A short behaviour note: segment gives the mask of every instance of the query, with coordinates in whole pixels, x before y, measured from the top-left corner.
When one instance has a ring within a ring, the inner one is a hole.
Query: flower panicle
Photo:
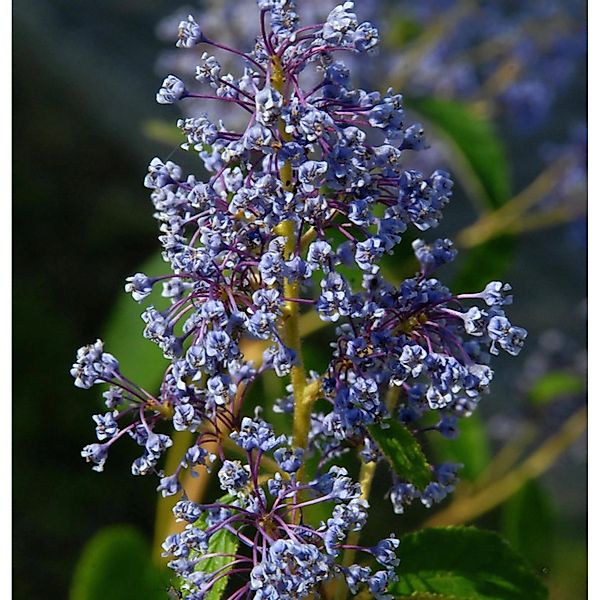
[[[359,56],[376,50],[379,34],[369,22],[360,23],[349,1],[335,7],[320,25],[301,26],[292,0],[258,0],[258,37],[252,52],[237,50],[208,37],[192,16],[180,22],[178,48],[204,47],[193,85],[169,74],[156,96],[159,103],[213,101],[239,110],[244,125],[232,127],[203,113],[177,121],[184,137],[181,149],[198,156],[209,175],[203,182],[170,160],[152,159],[145,180],[159,226],[162,256],[170,271],[160,275],[134,274],[125,281],[125,289],[143,308],[144,338],[158,345],[168,363],[158,390],[152,394],[129,380],[100,340],[79,350],[71,372],[78,387],[109,384],[104,394],[107,413],[93,416],[98,442],[85,447],[81,455],[101,472],[113,443],[127,434],[142,450],[131,466],[132,475],[157,475],[162,496],[179,495],[183,473],[219,465],[217,476],[226,499],[202,506],[184,498],[175,506],[175,515],[189,523],[183,532],[167,538],[164,549],[191,599],[202,598],[228,573],[246,578],[231,600],[250,594],[259,599],[305,597],[331,578],[343,577],[352,594],[366,588],[376,599],[388,599],[387,586],[394,577],[398,540],[392,537],[369,549],[343,543],[349,532],[362,530],[369,506],[343,467],[325,465],[355,447],[365,463],[382,460],[382,454],[368,428],[394,418],[416,435],[427,432],[456,438],[459,419],[472,414],[493,378],[490,359],[501,351],[517,356],[528,333],[510,322],[504,310],[512,301],[510,285],[495,280],[474,293],[454,294],[433,275],[457,256],[450,239],[412,242],[418,271],[395,285],[386,280],[384,257],[393,253],[409,229],[425,232],[437,226],[454,190],[451,175],[438,168],[428,174],[404,167],[405,158],[427,147],[421,124],[407,122],[401,95],[391,89],[384,94],[353,87],[348,67],[337,58],[341,52]],[[295,447],[259,415],[244,417],[247,392],[266,370],[291,379],[290,395],[273,402],[274,412],[291,413],[320,401],[324,412],[306,411],[305,435],[294,437]],[[310,373],[306,382],[300,348],[293,335],[299,310],[314,311],[323,323],[335,325],[331,358],[323,373]],[[452,491],[460,465],[433,465],[431,482],[422,490],[393,473],[390,499],[397,514],[417,498],[428,508]],[[198,567],[211,554],[210,537],[220,526],[239,539],[241,549],[212,574]],[[166,474],[160,467],[162,456],[173,444],[170,431],[193,433],[192,443],[181,455],[174,471]],[[333,502],[332,516],[316,527],[302,519],[306,506]],[[384,569],[338,561],[341,551],[361,549]],[[212,50],[239,59],[241,78],[226,72]],[[243,349],[249,340],[265,344],[261,358],[250,360]],[[306,482],[307,457],[318,456],[316,473]],[[160,310],[152,303],[159,292],[169,305]],[[267,461],[277,471],[264,482]],[[348,278],[348,268],[359,274],[358,283]]]

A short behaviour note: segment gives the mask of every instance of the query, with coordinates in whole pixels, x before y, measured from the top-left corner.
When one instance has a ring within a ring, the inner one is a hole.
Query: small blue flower
[[[427,356],[427,350],[416,344],[403,346],[399,361],[403,366],[411,371],[412,377],[418,377],[423,369],[425,360]]]
[[[346,582],[351,593],[355,595],[358,591],[358,588],[360,584],[366,583],[371,573],[371,569],[367,567],[362,567],[358,565],[352,565],[344,572],[345,576]]]
[[[282,282],[286,271],[286,266],[282,255],[277,252],[266,252],[261,258],[258,267],[264,282],[268,285],[271,285],[278,281]]]
[[[202,421],[202,416],[195,407],[188,403],[177,404],[174,408],[173,424],[174,430],[181,431],[188,430],[193,432],[198,428]]]
[[[177,502],[173,508],[173,513],[178,521],[186,521],[189,523],[195,523],[203,512],[200,506],[184,497],[183,499]]]
[[[395,514],[403,514],[404,512],[405,506],[409,505],[416,499],[420,497],[420,493],[414,485],[409,483],[398,483],[391,488],[390,497]]]
[[[136,458],[132,463],[131,467],[131,471],[132,475],[137,476],[144,476],[149,474],[155,472],[157,460],[154,456],[148,455],[148,453],[144,453],[141,457]]]
[[[479,296],[485,301],[488,306],[505,305],[512,304],[513,297],[509,293],[513,288],[508,284],[504,284],[498,281],[493,281],[488,283],[484,291]]]
[[[385,592],[390,582],[395,579],[395,573],[388,571],[378,571],[368,579],[368,587],[376,600],[392,600],[393,596]]]
[[[354,47],[359,52],[363,52],[372,51],[377,46],[379,39],[378,30],[369,23],[366,22],[359,25],[355,31],[354,40]]]
[[[275,451],[274,456],[275,459],[283,471],[290,473],[296,473],[303,463],[304,450],[300,448],[291,449],[287,448],[280,448]]]
[[[102,472],[107,458],[108,448],[108,444],[92,444],[84,447],[80,455],[88,462],[94,462],[92,469],[98,472]]]
[[[300,166],[298,174],[298,179],[302,185],[303,190],[306,192],[311,192],[322,185],[326,173],[328,169],[328,163],[325,161],[306,161]]]
[[[127,278],[125,287],[125,291],[132,294],[133,299],[137,302],[141,302],[152,292],[154,279],[148,277],[142,273],[138,273],[133,276]]]
[[[156,101],[161,104],[172,104],[185,97],[188,93],[184,84],[180,79],[173,75],[169,75],[164,80],[159,90],[156,95]]]
[[[206,40],[199,25],[197,24],[192,15],[189,15],[187,19],[180,22],[178,30],[178,40],[175,46],[182,48],[190,48]]]
[[[216,458],[215,454],[210,454],[203,448],[197,445],[194,445],[187,450],[182,461],[182,467],[193,467],[201,465],[205,466],[210,472],[210,465]],[[193,477],[195,472],[196,471],[191,471]]]
[[[488,324],[487,331],[489,336],[492,340],[492,345],[490,350],[493,354],[499,353],[495,346],[496,341],[504,350],[513,355],[518,355],[524,344],[524,341],[527,336],[527,331],[522,328],[512,326],[509,320],[503,316],[496,315],[491,318]]]
[[[425,507],[430,508],[435,503],[439,503],[447,497],[448,492],[447,488],[438,482],[430,482],[423,491],[421,495],[421,501]]]
[[[382,540],[372,549],[373,556],[382,566],[391,567],[395,567],[399,564],[399,560],[396,555],[396,551],[400,543],[398,539],[392,536],[392,537]]]
[[[103,343],[100,339],[93,344],[88,345],[79,349],[77,353],[77,361],[74,363],[70,372],[75,381],[76,386],[82,388],[87,389],[96,384],[108,381],[118,374],[119,368],[119,364],[115,357],[103,351]]]
[[[286,442],[285,436],[276,437],[270,424],[261,419],[252,419],[248,417],[243,417],[240,427],[239,432],[233,431],[230,436],[240,447],[247,451],[258,449],[264,452],[267,452],[280,445]]]
[[[423,240],[417,239],[412,244],[415,255],[421,265],[423,272],[427,273],[443,265],[452,261],[456,257],[457,251],[453,249],[453,245],[451,241],[447,239],[439,239],[430,245],[426,244]]]
[[[330,12],[322,28],[322,34],[323,40],[333,46],[352,45],[354,41],[354,32],[358,26],[357,15],[349,11],[354,7],[353,2],[346,2],[337,6]]]
[[[261,124],[265,126],[274,125],[281,114],[281,112],[283,105],[283,98],[280,93],[271,87],[265,87],[257,93],[255,97],[256,111],[256,120]]]
[[[356,245],[355,259],[358,266],[363,270],[373,274],[377,273],[379,270],[379,266],[375,263],[384,255],[385,247],[381,239],[377,237],[369,238],[363,242],[358,242]]]
[[[458,420],[456,416],[450,415],[443,415],[440,421],[436,426],[438,430],[442,436],[448,439],[455,439],[458,435]]]
[[[261,150],[265,152],[270,148],[273,137],[270,129],[260,124],[255,124],[246,131],[243,138],[244,146],[249,149]]]
[[[109,412],[103,415],[93,415],[93,419],[96,424],[96,434],[99,441],[113,438],[119,432],[118,424],[114,418],[119,414],[115,411]]]
[[[425,137],[425,134],[422,126],[420,123],[416,123],[406,128],[404,132],[404,137],[401,146],[401,150],[422,150],[428,147]]]
[[[466,333],[475,336],[482,336],[485,334],[487,326],[486,313],[475,307],[471,307],[467,312],[462,314],[461,317],[463,320]]]
[[[160,480],[159,486],[157,487],[157,491],[159,491],[163,497],[167,497],[172,496],[178,493],[182,488],[177,474],[173,474],[175,475],[162,477]]]
[[[221,468],[218,473],[220,484],[222,489],[229,492],[234,493],[241,492],[248,482],[250,477],[250,468],[246,465],[243,466],[241,462],[237,460],[233,461],[225,460]]]
[[[214,56],[209,55],[208,53],[204,52],[200,58],[201,63],[196,68],[196,72],[195,79],[201,83],[208,84],[215,86],[219,85],[219,80],[222,68],[221,65]]]
[[[153,457],[157,459],[161,456],[163,452],[173,444],[172,440],[166,434],[157,434],[151,431],[150,430],[145,442],[145,448],[149,456]]]
[[[112,410],[118,406],[126,401],[124,393],[122,389],[116,386],[110,386],[108,390],[102,393],[102,395],[105,400],[105,405],[107,409]]]

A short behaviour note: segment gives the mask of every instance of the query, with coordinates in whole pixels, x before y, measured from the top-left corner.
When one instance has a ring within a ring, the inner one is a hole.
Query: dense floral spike
[[[527,332],[511,325],[499,306],[510,303],[509,286],[493,281],[482,293],[454,296],[429,274],[456,255],[449,240],[413,243],[422,271],[395,290],[378,275],[382,256],[392,252],[409,225],[423,231],[436,226],[453,190],[449,176],[439,169],[430,176],[401,168],[400,155],[418,147],[405,123],[401,96],[390,90],[384,95],[352,88],[345,65],[331,57],[333,51],[359,52],[373,49],[371,25],[360,25],[349,1],[331,12],[323,26],[312,26],[293,38],[288,31],[297,23],[292,2],[265,5],[273,31],[258,38],[254,53],[232,51],[246,63],[242,79],[224,73],[215,58],[204,52],[196,78],[215,91],[214,99],[232,103],[250,114],[245,130],[237,132],[203,117],[178,121],[189,142],[182,147],[197,153],[213,176],[204,184],[172,162],[153,158],[146,179],[161,227],[164,259],[171,264],[173,274],[152,278],[140,273],[128,278],[125,288],[138,303],[146,299],[158,282],[172,306],[160,312],[151,305],[143,312],[144,336],[158,344],[171,363],[157,397],[139,388],[119,374],[117,360],[102,351],[101,343],[80,350],[72,372],[80,388],[106,381],[126,393],[110,404],[111,413],[103,418],[115,432],[123,418],[135,417],[117,436],[127,431],[145,451],[132,467],[134,474],[159,473],[162,494],[177,493],[180,469],[206,463],[206,456],[183,460],[175,473],[166,477],[155,467],[168,442],[147,446],[159,421],[171,417],[174,429],[196,431],[206,422],[215,430],[235,424],[245,390],[258,373],[238,350],[243,336],[269,341],[262,365],[285,377],[297,361],[296,351],[287,345],[281,334],[286,302],[312,305],[324,321],[341,322],[333,360],[323,380],[323,389],[334,410],[323,418],[322,433],[338,440],[364,436],[364,427],[389,415],[381,394],[391,385],[405,389],[407,401],[399,403],[399,418],[413,423],[429,409],[468,415],[493,376],[482,351],[518,353]],[[169,75],[159,92],[159,101],[214,97],[188,90],[180,80]],[[180,47],[200,43],[222,48],[202,35],[192,17],[181,23]],[[322,275],[318,296],[286,298],[285,282],[297,282],[299,294],[319,271]],[[353,290],[339,268],[351,261],[364,271],[363,290]],[[313,62],[322,83],[302,92],[300,78]],[[461,310],[461,300],[482,299],[490,308]],[[278,229],[290,223],[296,243],[290,248]],[[215,437],[209,430],[201,433],[195,448]],[[476,337],[474,342],[462,342],[461,333]],[[289,170],[290,181],[282,180],[282,170]]]
[[[211,123],[207,117],[179,122],[189,138],[185,148],[196,150],[213,176],[207,184],[188,176],[173,162],[153,158],[145,180],[161,223],[163,254],[174,274],[151,278],[139,273],[128,279],[126,287],[136,301],[143,301],[159,281],[173,306],[163,312],[148,306],[143,315],[146,337],[158,344],[171,362],[158,398],[138,389],[117,372],[118,364],[97,345],[80,351],[74,371],[77,385],[85,387],[106,380],[128,392],[125,402],[138,404],[140,418],[128,430],[146,451],[133,467],[135,474],[153,471],[163,447],[148,452],[146,441],[158,419],[172,414],[174,429],[196,431],[203,421],[233,423],[235,393],[257,374],[238,351],[243,335],[270,341],[263,366],[286,376],[296,361],[295,351],[286,345],[280,334],[285,301],[312,304],[323,320],[348,320],[340,331],[334,362],[326,375],[324,389],[335,409],[323,424],[336,438],[352,436],[387,414],[379,392],[390,385],[415,388],[411,378],[430,377],[424,394],[431,410],[458,404],[459,392],[475,399],[490,381],[491,371],[476,362],[459,338],[461,329],[496,353],[498,347],[516,355],[526,332],[511,325],[497,305],[509,303],[501,283],[493,282],[482,293],[455,297],[436,280],[425,276],[456,255],[449,240],[438,240],[430,247],[420,240],[413,244],[423,272],[394,291],[377,276],[381,256],[392,251],[409,225],[425,230],[436,225],[451,194],[452,183],[445,172],[436,171],[428,178],[419,172],[403,170],[399,161],[406,133],[401,96],[390,91],[385,95],[352,89],[343,64],[330,58],[331,50],[365,51],[363,35],[371,26],[360,26],[349,2],[333,10],[322,27],[311,27],[302,35],[291,39],[281,23],[295,24],[293,4],[268,5],[273,31],[259,39],[254,54],[245,55],[246,69],[241,81],[222,73],[215,59],[205,54],[202,81],[218,91],[215,98],[228,101],[251,113],[246,130],[239,133]],[[306,282],[317,271],[324,273],[318,298],[285,298],[285,281]],[[159,101],[211,96],[185,91],[184,84],[170,76],[159,92]],[[362,291],[354,291],[337,268],[350,258],[366,273]],[[302,92],[298,82],[308,63],[316,62],[323,82],[313,90]],[[180,27],[186,47],[191,35],[210,45],[191,18]],[[458,311],[461,298],[481,298],[493,309]],[[290,251],[286,239],[276,230],[289,222],[298,241]],[[337,231],[346,239],[336,247],[328,236]],[[271,84],[276,77],[288,83],[280,91]],[[291,181],[282,181],[281,172],[289,164]],[[315,238],[306,251],[300,240],[308,236]],[[380,131],[380,145],[366,141]],[[148,425],[143,414],[149,409],[155,411]],[[345,365],[338,373],[338,351]],[[213,142],[210,154],[204,149],[207,141]],[[174,483],[162,492],[178,491]]]
[[[230,600],[253,594],[255,598],[295,598],[314,594],[322,582],[343,576],[351,592],[365,588],[377,599],[387,599],[386,586],[393,577],[398,541],[391,537],[366,551],[385,569],[374,572],[364,565],[341,566],[339,552],[358,548],[343,544],[348,533],[363,528],[368,505],[344,468],[326,465],[350,448],[358,448],[363,462],[380,461],[383,456],[367,427],[396,418],[414,433],[429,431],[451,438],[458,434],[458,418],[470,416],[492,379],[489,357],[501,351],[517,355],[527,332],[511,324],[503,310],[512,300],[509,285],[493,281],[482,291],[456,295],[431,275],[457,255],[449,239],[412,243],[420,271],[396,286],[384,281],[382,264],[409,228],[423,232],[437,226],[454,187],[449,174],[437,168],[429,174],[403,167],[404,157],[425,148],[421,125],[407,123],[401,95],[390,89],[384,94],[353,87],[348,69],[336,54],[358,55],[375,50],[379,38],[371,23],[359,21],[350,1],[333,9],[322,24],[301,27],[293,0],[259,0],[259,35],[251,53],[235,49],[205,36],[206,29],[189,16],[180,23],[178,47],[186,49],[200,44],[203,51],[192,82],[169,75],[156,95],[159,103],[206,101],[236,108],[243,126],[231,126],[204,113],[177,122],[186,140],[181,148],[198,156],[210,176],[202,182],[170,160],[152,159],[145,180],[159,225],[164,259],[171,273],[152,277],[139,272],[126,280],[125,289],[138,302],[145,302],[156,288],[171,304],[162,311],[150,304],[143,310],[144,336],[159,347],[169,362],[157,394],[131,383],[100,341],[80,349],[71,372],[79,388],[106,383],[106,414],[93,416],[99,443],[86,446],[81,455],[102,471],[111,445],[127,433],[142,450],[130,468],[134,475],[156,474],[163,496],[179,494],[183,470],[209,469],[219,458],[218,482],[231,500],[199,506],[185,498],[177,504],[175,514],[191,523],[183,533],[167,538],[165,552],[174,557],[169,565],[184,579],[187,598],[201,599],[227,571],[247,578]],[[294,447],[257,413],[253,419],[243,415],[247,390],[267,369],[291,378],[290,397],[273,402],[275,411],[294,414]],[[336,324],[331,361],[322,374],[304,372],[296,322],[300,309],[314,311],[323,322]],[[433,465],[430,484],[421,490],[393,475],[390,497],[397,513],[417,497],[428,508],[451,492],[459,465]],[[232,558],[228,566],[211,574],[195,569],[208,551],[211,534],[221,527],[236,535],[248,551]],[[165,451],[175,445],[166,427],[193,433],[193,443],[182,454],[174,471],[167,474],[158,466]],[[332,517],[315,528],[302,520],[303,508],[321,502],[333,502]],[[261,360],[249,361],[241,349],[251,340],[265,345]],[[219,55],[228,53],[240,61],[239,77],[225,71]],[[277,471],[262,489],[267,453]],[[307,484],[305,459],[316,453],[318,460]],[[310,413],[310,403],[319,399],[331,408],[322,413]],[[349,266],[362,275],[361,284],[353,284],[347,275]],[[208,525],[203,529],[194,525],[200,515]],[[229,444],[235,443],[240,451],[229,456]]]

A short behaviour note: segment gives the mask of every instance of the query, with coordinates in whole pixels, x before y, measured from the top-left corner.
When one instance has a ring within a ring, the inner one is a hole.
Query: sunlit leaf
[[[471,527],[427,529],[402,537],[400,548],[400,564],[397,569],[398,581],[391,586],[390,591],[396,598],[409,597],[415,593],[439,594],[462,600],[542,600],[547,598],[547,590],[528,565],[498,534]]]
[[[369,432],[393,468],[396,474],[402,479],[409,482],[422,489],[431,481],[431,469],[418,441],[404,426],[395,421],[385,421],[390,426],[384,429],[379,425],[373,425],[368,428]]]

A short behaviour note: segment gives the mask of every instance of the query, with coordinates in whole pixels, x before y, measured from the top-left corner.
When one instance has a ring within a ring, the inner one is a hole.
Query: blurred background
[[[440,229],[426,238],[446,236],[459,240],[458,266],[444,280],[466,286],[469,267],[485,282],[496,277],[511,282],[516,296],[510,320],[530,330],[526,346],[519,358],[496,360],[493,391],[450,451],[470,466],[453,502],[469,500],[476,508],[462,521],[501,531],[518,548],[551,587],[551,598],[568,600],[586,597],[586,435],[570,435],[569,419],[580,414],[586,398],[586,250],[585,188],[587,88],[585,3],[532,1],[527,8],[509,1],[471,2],[431,0],[414,7],[408,2],[357,2],[357,13],[383,27],[384,50],[371,60],[377,87],[396,86],[412,103],[433,145],[431,160],[445,162],[458,178],[457,190]],[[155,480],[128,476],[131,459],[126,443],[113,452],[103,475],[92,472],[78,454],[94,435],[91,414],[99,409],[97,397],[74,388],[68,372],[78,347],[102,336],[115,320],[115,304],[122,296],[124,279],[157,252],[156,228],[143,179],[149,160],[157,155],[183,162],[172,127],[179,109],[157,105],[153,98],[166,72],[189,67],[172,59],[173,13],[181,7],[172,0],[106,0],[99,2],[20,0],[14,4],[13,99],[14,264],[13,578],[14,598],[67,598],[75,565],[87,541],[106,525],[131,524],[151,542],[156,502]],[[204,10],[212,37],[219,37],[218,23],[232,23],[239,39],[249,41],[239,22],[239,7],[224,0],[189,7],[201,23]],[[419,507],[395,518],[387,502],[380,520],[397,519],[399,533],[437,517]],[[516,470],[522,476],[516,489],[499,486],[498,501],[489,506],[478,505],[478,492]],[[507,173],[487,173],[477,157],[478,140],[492,148],[486,161],[505,164]],[[540,477],[526,460],[538,451],[545,462]],[[448,502],[437,509],[439,523],[455,518]],[[124,336],[140,337],[140,321],[133,321]],[[375,481],[375,494],[384,495],[387,483]],[[439,106],[453,108],[452,119]]]

